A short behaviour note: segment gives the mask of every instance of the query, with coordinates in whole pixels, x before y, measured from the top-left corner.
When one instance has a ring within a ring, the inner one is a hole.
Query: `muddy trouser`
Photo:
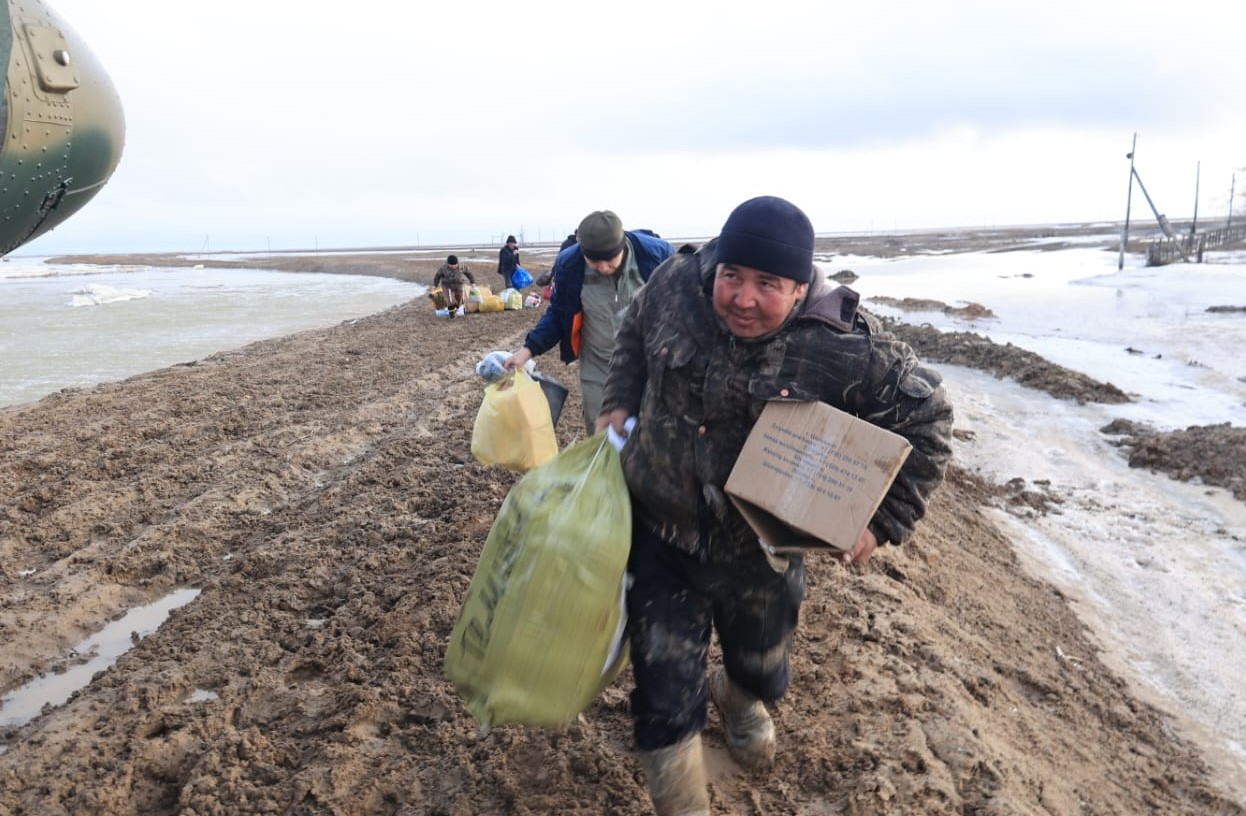
[[[758,550],[757,558],[730,564],[706,562],[662,542],[642,520],[635,521],[628,569],[635,579],[627,597],[628,627],[635,684],[631,702],[636,750],[649,751],[672,745],[704,728],[707,715],[707,658],[712,630],[716,629],[728,675],[741,687],[766,702],[780,699],[788,687],[788,657],[806,582],[802,557],[793,556],[785,573],[775,573]]]
[[[465,285],[458,285],[454,286],[443,286],[443,292],[447,301],[447,307],[450,311],[456,309],[463,304],[465,299],[464,295],[465,289]]]

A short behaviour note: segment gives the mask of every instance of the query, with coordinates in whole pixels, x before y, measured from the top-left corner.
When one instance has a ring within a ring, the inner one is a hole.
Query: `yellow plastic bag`
[[[603,432],[569,447],[548,464],[526,473],[510,491],[492,526],[447,649],[444,667],[469,711],[483,724],[517,723],[554,728],[566,726],[617,676],[629,657],[623,634],[626,615],[623,603],[631,530],[631,504],[617,452]]]
[[[486,387],[483,400],[475,420],[470,450],[477,460],[486,465],[499,465],[516,471],[523,472],[547,462],[557,456],[558,448],[549,403],[540,385],[521,369]]]

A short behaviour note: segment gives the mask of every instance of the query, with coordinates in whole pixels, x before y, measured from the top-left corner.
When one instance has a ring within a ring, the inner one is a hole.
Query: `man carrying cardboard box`
[[[627,601],[635,689],[632,694],[635,741],[657,814],[709,814],[700,738],[711,699],[719,711],[731,754],[745,768],[767,767],[773,760],[776,734],[765,704],[781,699],[788,686],[788,657],[806,582],[802,555],[795,551],[772,563],[756,532],[726,493],[726,483],[753,427],[771,401],[822,403],[899,435],[911,448],[869,521],[841,557],[848,563],[864,563],[880,543],[901,543],[911,535],[949,461],[952,411],[936,372],[921,366],[909,347],[881,329],[877,320],[857,310],[858,295],[846,287],[831,288],[813,266],[814,231],[806,214],[782,198],[760,197],[742,203],[730,214],[719,236],[694,254],[677,254],[658,268],[630,306],[619,331],[597,427],[627,438],[620,455],[633,503],[633,537],[628,569],[635,579]],[[815,487],[836,477],[824,476],[797,433],[793,440],[775,435],[775,461]],[[712,630],[717,630],[724,665],[706,678],[707,657]],[[638,420],[629,436],[624,423],[632,416]]]

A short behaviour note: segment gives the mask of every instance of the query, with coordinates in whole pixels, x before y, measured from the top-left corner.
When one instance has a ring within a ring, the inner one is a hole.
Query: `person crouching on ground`
[[[768,400],[822,401],[906,437],[913,448],[871,521],[843,561],[863,564],[880,543],[903,543],[926,512],[928,498],[942,480],[951,452],[952,409],[936,372],[921,366],[910,347],[883,331],[877,319],[857,310],[858,295],[846,287],[832,288],[813,266],[814,231],[805,213],[783,198],[761,197],[743,202],[731,213],[719,235],[694,254],[678,254],[658,268],[630,306],[618,334],[597,425],[628,437],[620,454],[633,504],[634,529],[628,572],[635,578],[626,600],[635,686],[631,699],[635,743],[657,814],[691,816],[710,813],[700,736],[710,700],[718,710],[730,755],[747,770],[770,766],[777,740],[767,707],[786,694],[792,637],[805,591],[803,556],[795,553],[773,568],[753,531],[724,493],[724,486],[749,433]],[[716,629],[724,665],[707,675],[708,651]],[[639,421],[628,436],[623,423],[631,416]]]
[[[474,278],[466,266],[461,266],[456,255],[448,255],[445,264],[438,268],[433,279],[433,287],[441,287],[445,296],[450,317],[454,317],[459,309],[465,302],[466,281],[475,284]]]
[[[600,411],[602,390],[610,364],[615,335],[625,310],[659,264],[674,253],[673,247],[666,241],[646,231],[625,231],[620,218],[613,211],[603,210],[586,215],[576,231],[577,241],[559,254],[550,274],[555,283],[549,306],[536,325],[525,337],[524,346],[505,362],[508,369],[523,365],[530,359],[558,345],[563,363],[579,362],[585,432],[592,434]]]

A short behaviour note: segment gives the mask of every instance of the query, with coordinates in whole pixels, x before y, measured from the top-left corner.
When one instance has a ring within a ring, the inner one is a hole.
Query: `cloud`
[[[477,240],[526,228],[536,235],[562,237],[589,209],[617,205],[649,225],[684,234],[710,232],[745,195],[766,192],[797,198],[833,229],[1095,219],[1123,216],[1130,137],[1139,132],[1139,162],[1148,188],[1173,214],[1190,209],[1199,160],[1206,190],[1228,185],[1233,166],[1246,165],[1235,27],[1204,24],[1223,15],[1219,4],[1196,0],[1176,8],[1147,0],[1116,9],[1064,0],[1006,4],[962,0],[930,5],[887,0],[853,6],[774,0],[744,10],[715,3],[639,0],[624,7],[596,7],[535,0],[520,7],[496,2],[421,5],[355,0],[349,12],[324,0],[213,1],[53,0],[57,10],[88,42],[114,79],[125,106],[129,133],[120,168],[98,198],[33,249],[112,243],[130,248],[199,246],[206,234],[234,249],[251,242],[398,243],[417,232],[422,240]]]

